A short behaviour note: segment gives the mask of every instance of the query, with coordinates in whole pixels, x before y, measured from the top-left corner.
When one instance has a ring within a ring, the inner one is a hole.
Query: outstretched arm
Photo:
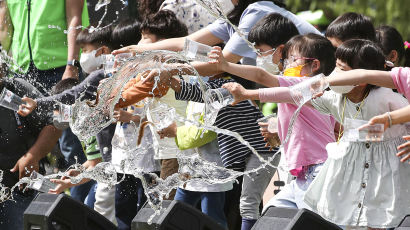
[[[214,64],[217,70],[221,72],[227,72],[240,77],[263,85],[267,87],[280,87],[278,77],[274,75],[269,73],[263,69],[255,66],[235,64],[226,60],[223,52],[220,47],[214,47],[209,56],[209,57],[213,59],[210,63]]]
[[[396,88],[392,79],[390,72],[386,71],[370,70],[358,69],[353,70],[340,72],[338,72],[333,74],[327,78],[328,83],[332,86],[351,85],[357,85],[365,83],[389,88]]]
[[[386,129],[392,125],[400,124],[408,122],[410,122],[410,105],[407,106],[402,108],[391,112],[376,116],[371,119],[370,118],[369,124],[375,124],[377,123],[384,124],[385,129]]]

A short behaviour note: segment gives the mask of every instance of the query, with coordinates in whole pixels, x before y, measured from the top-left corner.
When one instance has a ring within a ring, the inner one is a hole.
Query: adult
[[[24,78],[28,79],[37,86],[41,85],[40,90],[47,92],[54,85],[63,78],[78,78],[79,70],[78,60],[80,48],[75,41],[77,35],[81,30],[81,26],[84,19],[84,24],[88,24],[88,19],[86,7],[84,0],[67,0],[63,1],[47,0],[38,1],[30,0],[15,0],[6,2],[9,9],[12,24],[14,31],[12,38],[11,51],[14,59],[20,71],[24,72]]]
[[[23,73],[23,78],[27,80],[46,95],[55,84],[62,79],[71,78],[79,78],[79,74],[80,70],[78,61],[80,48],[76,43],[77,34],[81,31],[81,24],[88,25],[88,16],[86,8],[85,0],[40,0],[14,0],[7,2],[14,31],[12,36],[11,53],[17,65],[16,70]],[[60,148],[69,165],[75,163],[75,156],[77,156],[79,163],[84,163],[86,159],[80,142],[70,129],[64,131],[60,141]],[[79,200],[84,200],[89,189],[86,185],[77,187],[71,194]]]
[[[52,150],[62,132],[51,125],[51,118],[44,114],[40,117],[38,113],[33,113],[26,117],[22,117],[12,110],[0,106],[0,118],[3,122],[0,122],[0,169],[3,173],[1,183],[5,186],[11,188],[20,178],[29,176],[31,171],[43,171],[38,162]],[[0,205],[0,229],[8,230],[23,229],[23,213],[34,198],[35,194],[31,189],[20,191],[18,187],[12,191],[13,199],[6,201]],[[31,85],[22,79],[14,79],[2,78],[0,81],[1,88],[5,87],[19,96],[27,95],[33,97],[39,97],[41,94]]]

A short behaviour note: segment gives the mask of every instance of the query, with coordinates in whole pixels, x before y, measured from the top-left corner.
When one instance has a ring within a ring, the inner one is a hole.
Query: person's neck
[[[367,91],[366,88],[361,89],[363,90],[358,89],[360,90],[355,89],[347,94],[346,96],[350,101],[354,103],[358,103],[364,100],[367,95]]]

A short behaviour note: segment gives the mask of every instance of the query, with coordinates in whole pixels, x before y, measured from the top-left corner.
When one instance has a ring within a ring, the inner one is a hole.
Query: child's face
[[[341,71],[348,71],[354,69],[348,65],[348,64],[339,59],[337,59],[336,62],[336,67],[334,71],[338,72]],[[353,88],[350,92],[346,94],[348,97],[356,95],[360,95],[363,94],[365,87],[366,89],[367,84],[361,84]]]
[[[82,49],[82,53],[89,53],[93,51],[93,50],[97,50],[99,47],[100,49],[100,47],[93,44],[88,44],[89,43],[85,44],[81,44],[80,47]]]
[[[302,76],[312,76],[316,69],[313,69],[312,63],[317,60],[317,59],[309,57],[304,57],[297,51],[293,49],[289,51],[287,59],[284,62],[284,67],[285,69],[297,67],[303,65],[303,67],[300,72],[301,77]]]
[[[146,31],[142,32],[141,33],[141,39],[138,43],[139,45],[142,44],[147,44],[154,43],[158,41],[157,36],[153,34]]]
[[[262,45],[255,45],[255,48],[259,50],[262,54],[262,56],[266,56],[271,55],[273,54],[272,58],[272,62],[275,64],[279,64],[280,61],[282,57],[282,51],[283,45],[279,45],[278,47],[273,47],[269,45],[265,44],[260,44]]]

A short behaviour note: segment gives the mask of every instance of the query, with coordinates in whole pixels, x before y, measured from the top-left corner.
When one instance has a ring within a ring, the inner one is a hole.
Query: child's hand
[[[225,71],[226,67],[228,63],[224,57],[221,48],[217,46],[214,46],[212,50],[210,52],[208,56],[208,57],[212,59],[212,60],[209,61],[209,63],[218,65],[217,66],[217,70],[221,71]]]
[[[398,150],[402,150],[396,154],[399,157],[404,157],[399,160],[402,162],[404,162],[410,159],[410,135],[408,135],[403,137],[407,142],[397,147]]]
[[[57,184],[57,185],[54,189],[50,189],[48,193],[53,194],[59,194],[63,192],[68,188],[74,187],[77,184],[72,184],[70,178],[66,176],[64,176],[59,179],[53,179],[49,180],[53,183]],[[68,171],[68,176],[77,176],[79,173],[79,171],[74,169],[72,169]]]
[[[129,123],[133,117],[133,114],[129,112],[125,111],[121,109],[117,110],[114,110],[113,117],[115,119],[120,122]]]
[[[235,105],[242,101],[247,100],[246,94],[247,90],[241,85],[237,83],[226,83],[221,87],[227,89],[232,95],[234,99],[234,101],[232,104],[233,107]]]
[[[174,121],[171,125],[166,128],[163,129],[157,132],[160,136],[161,139],[166,138],[164,137],[168,137],[171,138],[176,137],[177,133],[177,126],[175,122]]]
[[[27,104],[21,104],[19,107],[18,114],[24,117],[30,114],[37,106],[37,102],[31,98],[27,97],[23,97],[22,100]]]
[[[142,83],[147,83],[151,82],[154,83],[157,76],[159,76],[159,80],[158,84],[161,85],[169,85],[170,80],[172,76],[170,72],[168,70],[164,69],[158,70],[160,69],[152,69],[154,70],[150,70],[144,71],[141,75],[141,79]]]
[[[369,125],[379,124],[383,124],[384,125],[384,129],[385,131],[388,127],[389,129],[389,117],[387,113],[381,115],[375,116],[369,120],[368,124],[359,128],[359,130],[368,126]]]

